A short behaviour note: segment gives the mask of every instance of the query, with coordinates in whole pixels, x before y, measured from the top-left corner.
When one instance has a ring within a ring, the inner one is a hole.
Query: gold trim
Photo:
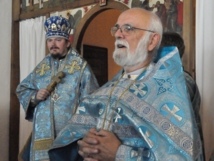
[[[36,140],[34,143],[33,149],[36,150],[44,150],[48,149],[52,146],[53,140],[54,139],[43,139],[39,140]]]

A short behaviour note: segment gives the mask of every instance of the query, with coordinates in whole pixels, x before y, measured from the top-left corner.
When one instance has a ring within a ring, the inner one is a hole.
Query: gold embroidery
[[[55,103],[59,98],[60,100],[60,96],[56,93],[54,93],[52,97],[52,99]]]
[[[42,63],[41,68],[37,69],[36,72],[37,73],[41,74],[39,75],[42,76],[46,73],[46,71],[50,69],[50,66],[46,65],[48,64],[43,64]]]
[[[76,60],[75,60],[71,62],[71,65],[66,65],[66,67],[64,68],[68,69],[68,73],[72,74],[76,71],[81,69]]]
[[[33,149],[36,150],[43,150],[48,149],[52,146],[53,140],[54,139],[40,139],[42,140],[37,140],[34,142],[34,146]]]
[[[57,26],[54,22],[51,26],[51,28],[53,31],[57,31]]]

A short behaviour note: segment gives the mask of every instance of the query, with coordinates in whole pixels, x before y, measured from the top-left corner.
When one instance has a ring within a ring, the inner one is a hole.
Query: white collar
[[[123,78],[128,78],[132,80],[135,80],[145,69],[146,68],[141,68],[139,69],[138,69],[134,71],[128,73],[124,72]]]

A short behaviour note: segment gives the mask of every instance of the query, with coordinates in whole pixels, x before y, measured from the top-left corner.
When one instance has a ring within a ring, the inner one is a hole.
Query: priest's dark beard
[[[51,56],[55,59],[61,59],[65,58],[66,55],[62,55],[59,53],[55,54],[51,54]]]

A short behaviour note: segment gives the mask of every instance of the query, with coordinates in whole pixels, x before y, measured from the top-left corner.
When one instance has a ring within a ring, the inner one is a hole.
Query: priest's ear
[[[160,35],[156,33],[152,33],[150,37],[150,38],[147,49],[148,49],[149,52],[153,50],[159,43],[160,39]]]

